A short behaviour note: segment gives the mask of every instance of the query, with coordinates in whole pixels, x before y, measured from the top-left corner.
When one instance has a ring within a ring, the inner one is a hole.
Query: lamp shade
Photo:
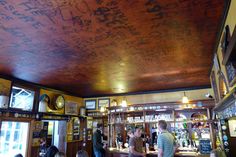
[[[122,108],[123,107],[127,107],[127,102],[125,98],[124,98],[121,103]]]
[[[182,103],[186,104],[189,103],[189,99],[188,98],[185,94],[185,93],[184,91],[184,96],[182,98]]]

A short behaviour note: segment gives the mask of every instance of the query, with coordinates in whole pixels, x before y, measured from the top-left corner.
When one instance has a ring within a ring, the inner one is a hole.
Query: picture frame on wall
[[[78,115],[78,103],[69,101],[67,101],[65,105],[65,114],[68,115]]]
[[[216,53],[215,53],[213,62],[214,62],[215,71],[218,72],[220,71],[220,66],[218,57]]]
[[[230,137],[236,137],[236,120],[234,119],[232,119],[228,121],[229,127]]]
[[[210,77],[211,85],[213,89],[214,94],[216,103],[219,102],[219,94],[217,85],[216,80],[215,71],[212,71]]]
[[[98,106],[99,110],[102,106],[105,107],[109,107],[110,105],[110,99],[108,98],[104,98],[102,99],[98,99]]]
[[[92,99],[88,100],[85,100],[85,106],[87,110],[96,110],[96,101],[97,103],[96,99]]]

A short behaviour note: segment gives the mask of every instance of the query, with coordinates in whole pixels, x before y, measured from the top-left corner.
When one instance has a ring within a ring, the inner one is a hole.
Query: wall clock
[[[55,98],[54,99],[53,104],[55,109],[58,110],[63,109],[65,105],[65,100],[63,96],[61,95],[57,95],[53,97]]]

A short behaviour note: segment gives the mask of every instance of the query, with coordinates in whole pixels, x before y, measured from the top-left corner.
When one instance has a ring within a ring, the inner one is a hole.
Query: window
[[[20,153],[24,156],[26,156],[26,152],[28,136],[28,132],[29,124],[26,122],[18,122],[4,121],[1,123],[0,138],[0,157],[13,156]]]
[[[11,95],[10,106],[12,108],[21,109],[27,111],[32,111],[33,107],[34,98],[35,92],[31,90],[22,88],[20,87],[13,86],[12,89]]]

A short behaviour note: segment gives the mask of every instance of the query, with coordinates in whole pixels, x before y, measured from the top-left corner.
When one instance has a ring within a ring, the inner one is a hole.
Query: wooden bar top
[[[122,149],[112,148],[108,148],[108,151],[109,157],[128,157],[129,151],[128,153],[128,149]],[[184,151],[179,151],[175,153],[175,157],[209,157],[209,155],[205,155],[204,153],[204,155],[196,152]],[[153,156],[157,157],[157,153],[159,152],[155,151],[150,151],[148,152],[147,153],[147,157],[155,157]]]

